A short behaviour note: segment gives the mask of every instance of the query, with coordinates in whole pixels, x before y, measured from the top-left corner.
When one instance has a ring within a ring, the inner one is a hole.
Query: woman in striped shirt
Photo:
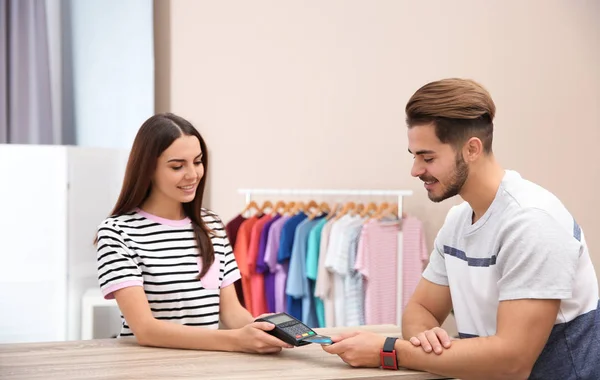
[[[115,298],[122,313],[122,328],[119,336],[134,336],[140,345],[191,349],[272,353],[291,346],[266,333],[273,325],[263,322],[254,322],[250,313],[240,305],[233,283],[241,277],[222,222],[218,216],[202,207],[208,161],[206,144],[196,129],[183,118],[168,113],[152,116],[142,125],[135,139],[130,154],[120,195],[110,216],[99,225],[96,240],[99,285],[105,298]],[[218,330],[220,321],[228,329]]]

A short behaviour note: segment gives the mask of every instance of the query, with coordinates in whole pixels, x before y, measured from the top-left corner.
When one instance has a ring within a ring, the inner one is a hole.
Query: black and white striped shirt
[[[97,251],[98,279],[101,290],[106,299],[114,298],[113,294],[116,290],[131,286],[143,286],[153,315],[157,319],[193,326],[217,329],[219,324],[219,311],[220,289],[230,285],[241,277],[222,222],[216,214],[203,209],[202,217],[208,228],[216,233],[211,238],[215,253],[215,261],[205,276],[200,280],[196,279],[202,266],[190,218],[176,221],[164,219],[147,213],[139,209],[132,213],[108,218],[99,225]],[[122,318],[123,323],[120,336],[129,336],[133,335],[126,321]]]

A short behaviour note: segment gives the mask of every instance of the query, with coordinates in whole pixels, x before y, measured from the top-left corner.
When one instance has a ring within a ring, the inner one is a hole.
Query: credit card
[[[309,336],[301,340],[303,341],[324,345],[330,345],[333,343],[330,337],[319,335],[312,335],[314,336]]]

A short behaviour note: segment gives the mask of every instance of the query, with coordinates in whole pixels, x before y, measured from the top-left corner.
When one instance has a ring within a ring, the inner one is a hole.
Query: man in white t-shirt
[[[459,194],[465,202],[452,208],[436,238],[429,264],[403,315],[403,341],[363,332],[334,337],[334,344],[323,349],[339,356],[350,365],[392,368],[405,367],[463,379],[600,379],[600,311],[598,282],[582,229],[558,198],[547,190],[521,177],[517,172],[503,169],[496,160],[492,151],[493,122],[495,106],[488,92],[480,85],[470,80],[448,79],[426,84],[414,94],[406,106],[409,150],[415,159],[411,174],[422,180],[430,199],[437,203]],[[447,333],[440,327],[453,308],[461,340],[451,341]]]

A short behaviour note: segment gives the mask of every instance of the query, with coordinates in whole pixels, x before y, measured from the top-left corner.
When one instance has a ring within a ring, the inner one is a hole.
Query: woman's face
[[[159,156],[152,184],[152,194],[154,198],[163,199],[170,202],[174,201],[182,203],[191,202],[195,197],[198,185],[204,174],[204,167],[202,161],[202,152],[198,138],[194,136],[184,135],[177,139]]]

